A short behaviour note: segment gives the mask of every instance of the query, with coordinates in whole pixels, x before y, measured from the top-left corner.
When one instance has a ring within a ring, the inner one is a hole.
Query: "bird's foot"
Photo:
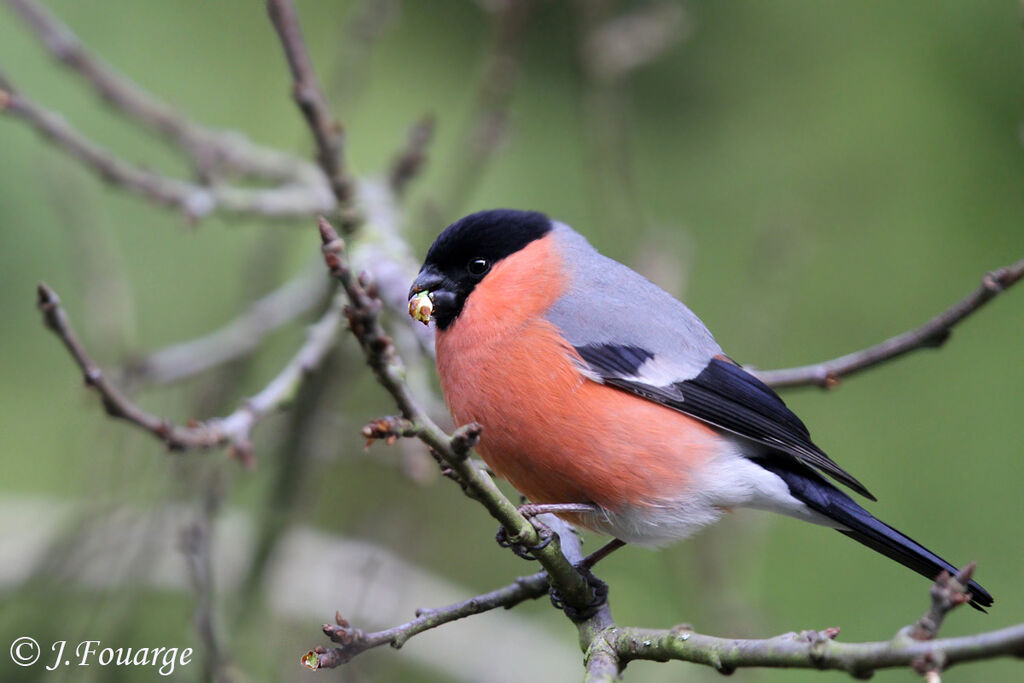
[[[528,519],[537,531],[539,539],[538,543],[531,546],[517,542],[509,538],[508,532],[503,526],[499,528],[495,538],[496,542],[503,548],[510,548],[518,557],[529,560],[535,559],[535,552],[542,550],[550,544],[554,534],[551,529],[537,518],[541,515],[548,514],[591,512],[599,511],[598,507],[590,504],[570,503],[558,503],[554,504],[523,504],[517,510]]]
[[[536,560],[535,553],[547,547],[550,543],[554,535],[550,528],[535,519],[530,520],[537,532],[539,541],[535,544],[529,545],[512,540],[504,526],[499,527],[495,537],[496,542],[502,547],[511,549],[518,557],[527,560]]]
[[[583,621],[593,616],[607,601],[609,590],[608,584],[597,578],[586,566],[577,564],[576,568],[585,579],[591,588],[594,597],[587,605],[580,607],[573,606],[566,604],[560,592],[553,586],[549,589],[549,595],[553,606],[563,611],[572,621],[577,622]]]

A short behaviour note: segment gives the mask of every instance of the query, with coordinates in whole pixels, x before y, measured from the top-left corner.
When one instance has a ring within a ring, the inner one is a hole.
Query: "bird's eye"
[[[467,271],[474,276],[481,276],[487,273],[491,266],[490,262],[486,259],[482,258],[472,258],[467,265]]]

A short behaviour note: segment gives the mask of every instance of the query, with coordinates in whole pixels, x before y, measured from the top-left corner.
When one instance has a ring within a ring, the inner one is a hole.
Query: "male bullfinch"
[[[873,500],[868,490],[813,443],[806,427],[776,393],[726,356],[699,318],[682,303],[626,266],[601,255],[574,229],[537,212],[494,210],[471,214],[447,227],[432,245],[410,292],[410,313],[422,321],[435,321],[437,365],[446,402],[457,425],[475,421],[484,427],[478,451],[487,464],[535,504],[590,504],[591,510],[566,516],[579,524],[630,543],[657,545],[684,538],[719,519],[726,509],[741,507],[765,509],[832,528],[931,579],[955,567],[908,537],[872,516],[824,475]],[[975,608],[992,605],[992,596],[973,580],[969,586]]]

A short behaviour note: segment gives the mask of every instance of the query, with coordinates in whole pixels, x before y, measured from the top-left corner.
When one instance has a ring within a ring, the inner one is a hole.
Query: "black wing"
[[[640,347],[609,344],[598,344],[575,347],[584,361],[605,383],[674,409],[717,427],[794,457],[799,461],[816,468],[872,500],[877,500],[859,481],[840,467],[813,443],[806,427],[773,390],[737,365],[727,360],[716,357],[695,377],[664,386],[645,383],[639,373],[644,363],[655,355]]]

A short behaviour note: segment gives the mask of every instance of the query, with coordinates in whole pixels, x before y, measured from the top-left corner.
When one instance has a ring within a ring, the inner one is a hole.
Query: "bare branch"
[[[204,336],[158,350],[144,357],[127,364],[126,373],[133,381],[154,384],[166,384],[181,381],[254,352],[268,334],[306,313],[323,300],[329,290],[330,283],[319,268],[308,269],[250,305],[247,310],[223,327]]]
[[[720,638],[696,633],[688,625],[666,630],[645,629],[619,626],[611,619],[610,609],[606,606],[579,626],[588,672],[588,681],[611,680],[632,660],[666,661],[677,660],[707,665],[726,675],[742,667],[799,668],[841,670],[857,678],[869,678],[878,669],[913,666],[919,673],[937,674],[942,668],[956,663],[1007,655],[1024,657],[1024,624],[970,636],[931,641],[945,613],[970,599],[963,587],[970,578],[974,566],[969,566],[954,578],[940,577],[932,589],[932,608],[925,618],[901,630],[889,641],[858,643],[840,643],[835,640],[839,633],[838,628],[784,634],[773,638],[757,640]]]
[[[967,588],[973,575],[976,565],[972,561],[954,576],[943,570],[936,579],[930,590],[931,604],[928,612],[917,621],[913,626],[909,627],[908,635],[916,640],[930,640],[936,637],[947,614],[954,609],[971,601],[971,594]]]
[[[373,51],[388,29],[395,24],[400,12],[399,0],[360,0],[350,11],[340,40],[336,41],[340,67],[325,78],[328,95],[335,94],[340,95],[346,103],[350,105],[361,97],[369,80]]]
[[[270,18],[278,34],[293,77],[293,98],[303,114],[312,133],[317,147],[317,159],[326,176],[342,211],[343,228],[351,232],[361,221],[353,207],[356,187],[354,181],[348,174],[344,165],[345,132],[342,126],[331,114],[312,65],[293,3],[289,0],[268,0],[267,7]]]
[[[930,590],[931,602],[929,610],[913,625],[907,627],[900,632],[915,640],[924,641],[936,638],[944,620],[950,611],[971,601],[971,596],[968,587],[976,565],[972,561],[954,576],[943,570],[937,578]],[[929,676],[937,681],[940,673],[946,665],[945,657],[936,653],[931,653],[911,663],[914,668],[919,673]]]
[[[936,348],[943,345],[956,325],[1024,277],[1024,259],[1013,264],[991,272],[985,275],[980,286],[968,296],[919,327],[889,339],[869,348],[816,364],[792,368],[766,371],[750,370],[768,385],[778,388],[813,385],[828,389],[837,386],[841,379],[923,348]]]
[[[346,663],[366,650],[386,644],[398,649],[410,638],[423,632],[463,618],[499,608],[509,609],[524,601],[538,598],[547,594],[549,586],[548,574],[542,571],[532,575],[519,578],[512,584],[458,603],[439,608],[417,610],[416,618],[409,622],[386,630],[368,633],[353,627],[340,614],[336,614],[336,625],[324,624],[323,631],[333,641],[341,647],[330,648],[318,647],[306,653],[301,659],[302,663],[310,669],[333,668]]]
[[[81,76],[104,100],[130,118],[180,146],[187,152],[202,175],[207,178],[222,172],[244,174],[281,182],[290,181],[313,187],[324,186],[323,177],[315,165],[299,157],[276,149],[255,144],[239,132],[214,130],[193,122],[122,74],[87,49],[70,29],[47,9],[33,0],[7,0],[8,4],[24,21],[55,59]],[[310,213],[327,209],[311,209]]]
[[[288,184],[272,188],[251,188],[228,186],[205,186],[168,177],[128,163],[75,130],[60,114],[44,109],[16,91],[8,80],[0,74],[0,112],[19,118],[33,126],[39,133],[107,181],[135,192],[158,204],[176,207],[191,219],[199,219],[217,210],[233,213],[255,214],[269,217],[304,216],[334,208],[334,199],[322,187],[306,184]]]
[[[593,2],[579,2],[579,8],[582,13],[595,15],[590,23],[594,24],[583,38],[581,49],[582,63],[590,78],[602,83],[609,83],[620,80],[639,68],[655,61],[687,33],[684,11],[679,4],[672,2],[657,2],[645,4],[634,10],[611,18],[598,19],[597,15],[610,8],[595,7]]]
[[[492,14],[492,36],[478,80],[474,118],[456,152],[456,158],[445,165],[452,170],[444,196],[436,200],[430,211],[445,217],[456,212],[470,196],[482,177],[482,172],[506,137],[512,97],[519,79],[521,54],[529,18],[533,7],[533,0],[515,0],[483,7]]]
[[[395,196],[400,197],[404,195],[409,184],[421,171],[427,159],[426,150],[433,139],[436,124],[435,119],[431,114],[423,117],[410,128],[405,147],[401,150],[392,163],[388,179],[388,185]]]
[[[342,647],[330,649],[318,647],[306,653],[300,661],[310,669],[338,667],[365,651],[384,644],[399,648],[413,636],[459,619],[499,608],[510,609],[524,601],[538,598],[548,593],[550,582],[546,570],[532,575],[517,578],[512,584],[445,607],[417,610],[415,620],[378,632],[368,633],[354,627],[338,613],[335,618],[336,625],[324,624],[323,629],[327,636]],[[565,556],[570,560],[591,567],[608,555],[607,546],[602,547],[587,557],[583,557],[579,540],[567,523],[552,515],[544,514],[544,523],[554,529],[562,540]],[[401,418],[389,417],[380,419],[366,426],[362,432],[368,439],[385,438],[390,442],[400,436],[415,436],[414,424]]]
[[[392,397],[404,418],[414,424],[416,436],[433,450],[449,469],[468,495],[481,503],[506,530],[509,542],[534,548],[533,553],[559,589],[566,604],[583,609],[590,607],[595,595],[586,578],[563,555],[557,535],[544,545],[537,530],[498,489],[491,478],[472,464],[468,457],[480,434],[479,425],[463,425],[450,437],[434,423],[414,398],[405,380],[403,363],[396,353],[390,337],[385,333],[378,320],[378,314],[382,305],[376,294],[376,287],[367,277],[353,277],[347,258],[344,243],[327,220],[321,217],[319,223],[325,261],[332,275],[338,280],[349,299],[350,304],[346,311],[351,330],[361,345],[367,362],[381,385]]]
[[[181,529],[180,548],[186,562],[196,601],[193,619],[199,640],[203,647],[203,664],[205,680],[227,683],[235,679],[231,674],[232,660],[220,630],[215,588],[213,555],[214,541],[214,522],[223,504],[224,488],[221,469],[216,468],[206,474],[200,512],[196,519]]]
[[[125,420],[152,434],[173,450],[204,449],[228,445],[240,460],[248,463],[251,459],[250,431],[258,421],[290,400],[305,376],[314,370],[336,341],[341,327],[343,299],[337,296],[321,319],[310,327],[306,341],[295,355],[261,392],[248,399],[230,415],[183,427],[146,411],[129,399],[107,379],[91,358],[72,330],[55,292],[43,283],[38,286],[38,305],[43,314],[45,325],[58,336],[82,371],[86,385],[98,393],[108,414],[112,417]]]
[[[352,269],[356,272],[367,272],[377,287],[377,293],[391,314],[397,317],[396,335],[413,336],[418,347],[418,351],[432,358],[434,353],[434,329],[417,323],[408,316],[408,289],[420,266],[401,231],[403,215],[394,195],[382,180],[368,179],[360,184],[361,208],[365,211],[366,223],[361,226],[357,239],[353,241],[350,256]],[[401,348],[407,355],[411,349],[407,345]]]
[[[857,678],[868,678],[876,669],[910,667],[915,661],[940,657],[947,667],[956,663],[1005,656],[1024,656],[1024,624],[969,636],[927,641],[920,641],[898,636],[894,640],[862,643],[841,643],[833,640],[837,630],[790,633],[763,640],[728,639],[702,635],[686,629],[666,631],[621,627],[602,632],[602,637],[608,640],[623,663],[638,659],[658,661],[678,660],[708,665],[723,673],[730,673],[740,667],[797,668],[838,670],[846,672]]]

